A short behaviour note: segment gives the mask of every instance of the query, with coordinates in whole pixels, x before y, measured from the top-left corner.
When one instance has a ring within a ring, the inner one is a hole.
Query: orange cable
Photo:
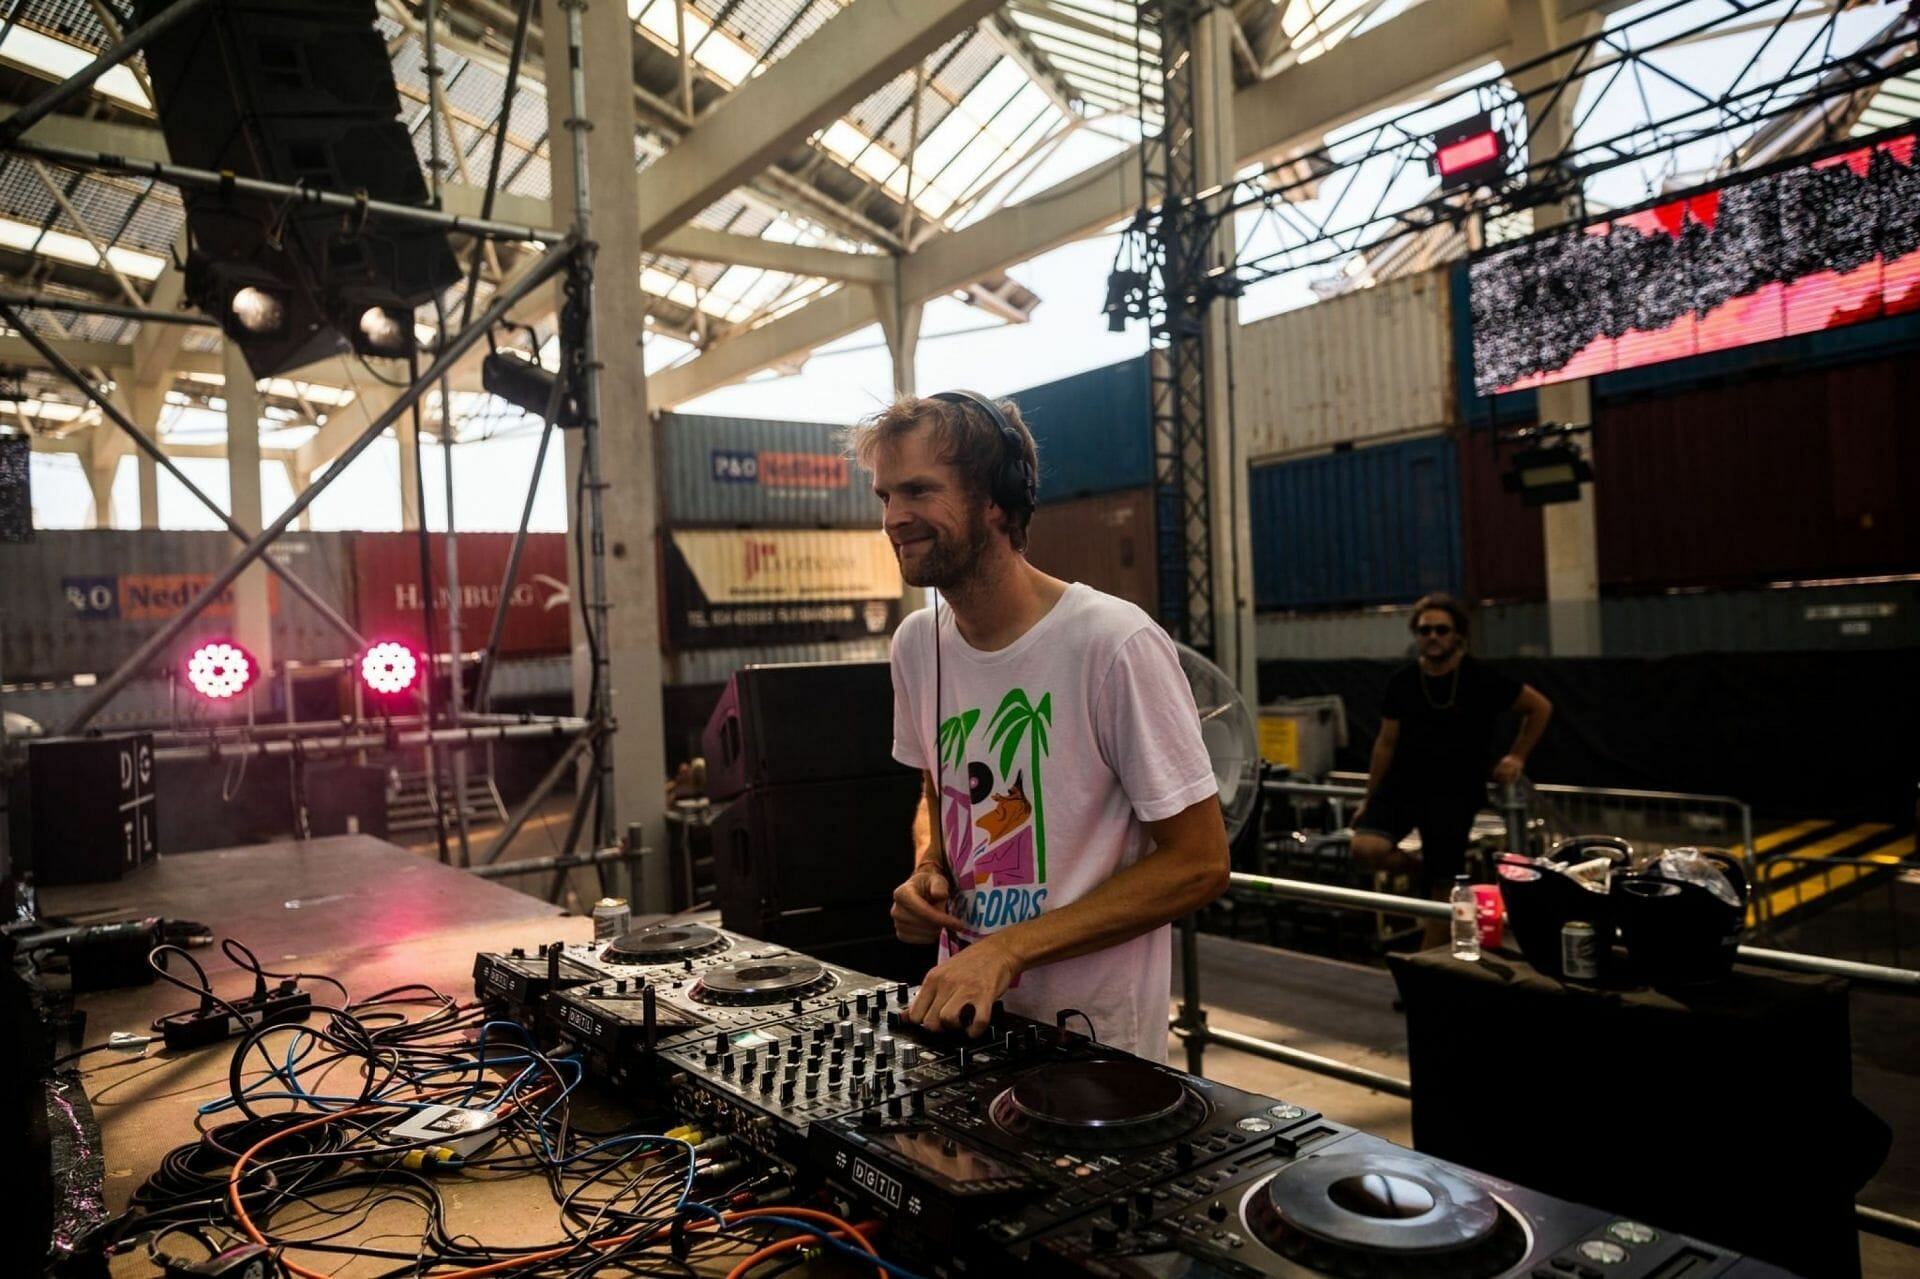
[[[753,1267],[763,1261],[780,1254],[815,1242],[815,1237],[810,1235],[800,1235],[780,1241],[754,1252],[729,1271],[725,1279],[743,1279]],[[859,1224],[858,1229],[875,1230],[881,1225],[878,1221],[870,1220]],[[830,1237],[837,1239],[848,1238],[847,1232],[837,1230],[830,1232]]]

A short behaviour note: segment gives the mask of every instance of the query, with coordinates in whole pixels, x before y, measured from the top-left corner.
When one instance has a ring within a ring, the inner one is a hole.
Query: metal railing
[[[1818,856],[1790,852],[1766,856],[1756,872],[1748,923],[1761,936],[1770,937],[1782,917],[1815,900],[1824,901],[1815,927],[1821,948],[1842,947],[1863,962],[1886,962],[1898,968],[1916,951],[1916,943],[1902,935],[1911,918],[1920,920],[1920,866],[1894,853],[1856,857]]]
[[[1489,808],[1500,814],[1509,831],[1509,846],[1520,850],[1522,830],[1550,839],[1605,832],[1628,840],[1639,854],[1653,855],[1669,847],[1696,845],[1723,847],[1739,854],[1750,879],[1757,867],[1751,806],[1733,796],[1621,788],[1587,787],[1548,783],[1521,782],[1509,788],[1490,786]],[[1267,783],[1269,790],[1288,788],[1305,795],[1336,791],[1342,803],[1352,803],[1365,796],[1365,775],[1335,771],[1318,787],[1282,779]]]
[[[1266,1039],[1211,1027],[1205,1013],[1199,962],[1197,913],[1180,920],[1182,983],[1180,1010],[1169,1026],[1185,1047],[1188,1073],[1204,1076],[1204,1052],[1211,1043],[1261,1058],[1404,1098],[1410,1098],[1412,1082]],[[1232,887],[1339,908],[1433,918],[1450,918],[1448,903],[1379,892],[1236,872],[1229,877]],[[1920,996],[1920,970],[1743,946],[1736,951],[1737,961],[1763,967],[1838,977],[1898,993]],[[1920,1248],[1920,1222],[1856,1204],[1855,1217],[1857,1229]]]

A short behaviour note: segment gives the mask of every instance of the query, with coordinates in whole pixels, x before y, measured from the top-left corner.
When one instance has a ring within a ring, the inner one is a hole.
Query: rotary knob
[[[855,1002],[856,1009],[860,1014],[864,1015],[868,1012],[869,998],[867,992],[861,991],[856,995]]]
[[[782,1084],[780,1092],[780,1100],[782,1104],[788,1104],[793,1101],[795,1094],[795,1085],[791,1080]]]
[[[1216,1200],[1209,1204],[1206,1210],[1206,1214],[1210,1220],[1216,1223],[1224,1222],[1228,1215],[1228,1210],[1223,1202]]]
[[[836,1063],[829,1067],[827,1074],[827,1079],[830,1086],[838,1086],[841,1082],[844,1074],[842,1066]]]
[[[816,1073],[810,1073],[806,1076],[805,1087],[805,1093],[809,1096],[817,1095],[820,1085],[820,1076]]]
[[[770,1071],[763,1074],[760,1079],[759,1090],[762,1094],[771,1092],[773,1080],[773,1076]]]

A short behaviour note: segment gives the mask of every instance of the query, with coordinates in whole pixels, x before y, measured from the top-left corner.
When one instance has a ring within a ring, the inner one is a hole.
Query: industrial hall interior
[[[774,1279],[1901,1279],[1920,1274],[1920,110],[1920,0],[0,0],[0,1158],[9,1173],[0,1275],[25,1279]]]

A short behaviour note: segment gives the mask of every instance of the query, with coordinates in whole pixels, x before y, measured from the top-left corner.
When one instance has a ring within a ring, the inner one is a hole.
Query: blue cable
[[[868,1265],[874,1265],[901,1279],[925,1279],[921,1274],[874,1256],[849,1242],[832,1238],[824,1228],[801,1219],[775,1215],[757,1214],[753,1217],[742,1219],[740,1224],[772,1223],[789,1226],[814,1236],[827,1245]],[[729,1224],[725,1214],[705,1204],[685,1204],[686,1208],[705,1213],[723,1224]]]

